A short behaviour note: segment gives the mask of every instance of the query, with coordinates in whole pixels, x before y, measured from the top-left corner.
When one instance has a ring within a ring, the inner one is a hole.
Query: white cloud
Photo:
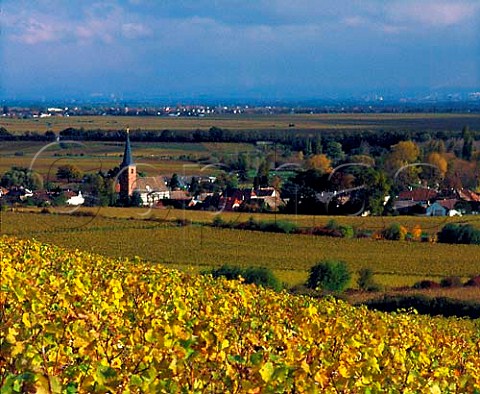
[[[132,39],[138,38],[147,37],[152,35],[152,30],[147,26],[143,24],[137,23],[126,23],[121,26],[123,36],[127,38]]]
[[[3,36],[16,42],[31,45],[56,42],[76,42],[82,44],[90,42],[99,42],[107,44],[111,44],[122,37],[129,39],[135,39],[150,36],[152,31],[147,24],[138,22],[138,16],[127,14],[123,8],[113,3],[95,3],[91,4],[85,4],[84,8],[79,8],[77,18],[67,17],[63,12],[51,13],[46,13],[33,8],[25,8],[20,11],[16,8],[10,7],[7,11],[0,15],[0,21],[4,27]]]
[[[14,36],[14,40],[28,44],[33,45],[43,42],[54,42],[60,40],[64,32],[63,26],[50,23],[44,20],[42,22],[41,18],[32,17],[21,22],[21,25],[17,26],[18,30]]]
[[[387,8],[389,16],[394,20],[413,22],[419,22],[428,26],[437,27],[443,27],[457,25],[469,20],[479,19],[480,3],[467,1],[440,1],[426,0],[424,1],[405,1],[393,3]]]

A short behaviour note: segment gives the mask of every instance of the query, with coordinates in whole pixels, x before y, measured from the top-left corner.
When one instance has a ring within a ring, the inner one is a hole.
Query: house
[[[427,207],[425,211],[425,215],[428,216],[447,216],[447,209],[437,202],[435,202]]]
[[[436,190],[427,188],[417,188],[412,190],[406,190],[399,193],[399,194],[393,203],[393,209],[400,214],[405,215],[414,214],[423,215],[427,214],[426,209],[433,203],[439,194]]]
[[[227,193],[221,196],[219,203],[219,208],[226,211],[234,211],[239,209],[242,205],[247,203],[250,199],[252,195],[252,189],[234,189],[231,193]]]
[[[169,199],[171,193],[167,187],[165,179],[163,176],[154,176],[152,177],[137,177],[133,184],[133,190],[140,193],[141,198],[144,206],[152,206],[161,201],[165,199]]]
[[[266,187],[268,188],[250,189],[235,189],[231,192],[221,196],[219,203],[219,208],[226,211],[246,210],[247,211],[258,211],[265,208],[269,210],[275,211],[285,204],[283,200],[280,197],[279,191],[272,187]]]
[[[272,187],[267,187],[265,188],[260,188],[253,191],[250,198],[250,203],[256,203],[260,206],[262,206],[272,211],[277,211],[281,207],[285,205],[285,204],[280,197],[280,194],[278,190]]]
[[[80,190],[78,193],[78,195],[74,195],[67,199],[66,203],[69,205],[77,206],[79,205],[83,205],[85,201],[85,200]]]
[[[427,205],[424,203],[412,200],[396,200],[393,204],[393,209],[401,215],[416,214],[424,214]]]

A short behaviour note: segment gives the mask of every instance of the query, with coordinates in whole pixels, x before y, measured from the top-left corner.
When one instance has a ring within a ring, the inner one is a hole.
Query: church
[[[120,170],[118,178],[119,188],[119,193],[120,201],[129,201],[134,192],[138,192],[142,200],[142,204],[145,206],[152,206],[164,199],[170,198],[170,192],[167,187],[163,176],[140,177],[137,173],[137,166],[133,159],[129,129],[127,129],[123,159],[120,165]]]

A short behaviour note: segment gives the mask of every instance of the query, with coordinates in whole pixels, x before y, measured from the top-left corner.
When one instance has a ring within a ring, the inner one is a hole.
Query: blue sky
[[[111,0],[2,0],[0,19],[2,30],[0,37],[0,98],[145,97],[194,97],[315,98],[380,93],[406,94],[418,90],[432,91],[446,89],[480,90],[480,0],[243,0]]]

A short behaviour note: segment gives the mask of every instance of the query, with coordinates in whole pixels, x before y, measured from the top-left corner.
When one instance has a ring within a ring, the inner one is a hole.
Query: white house
[[[73,206],[83,205],[85,201],[84,196],[83,198],[82,194],[80,190],[78,194],[79,195],[70,197],[66,202],[69,205],[75,205]]]

